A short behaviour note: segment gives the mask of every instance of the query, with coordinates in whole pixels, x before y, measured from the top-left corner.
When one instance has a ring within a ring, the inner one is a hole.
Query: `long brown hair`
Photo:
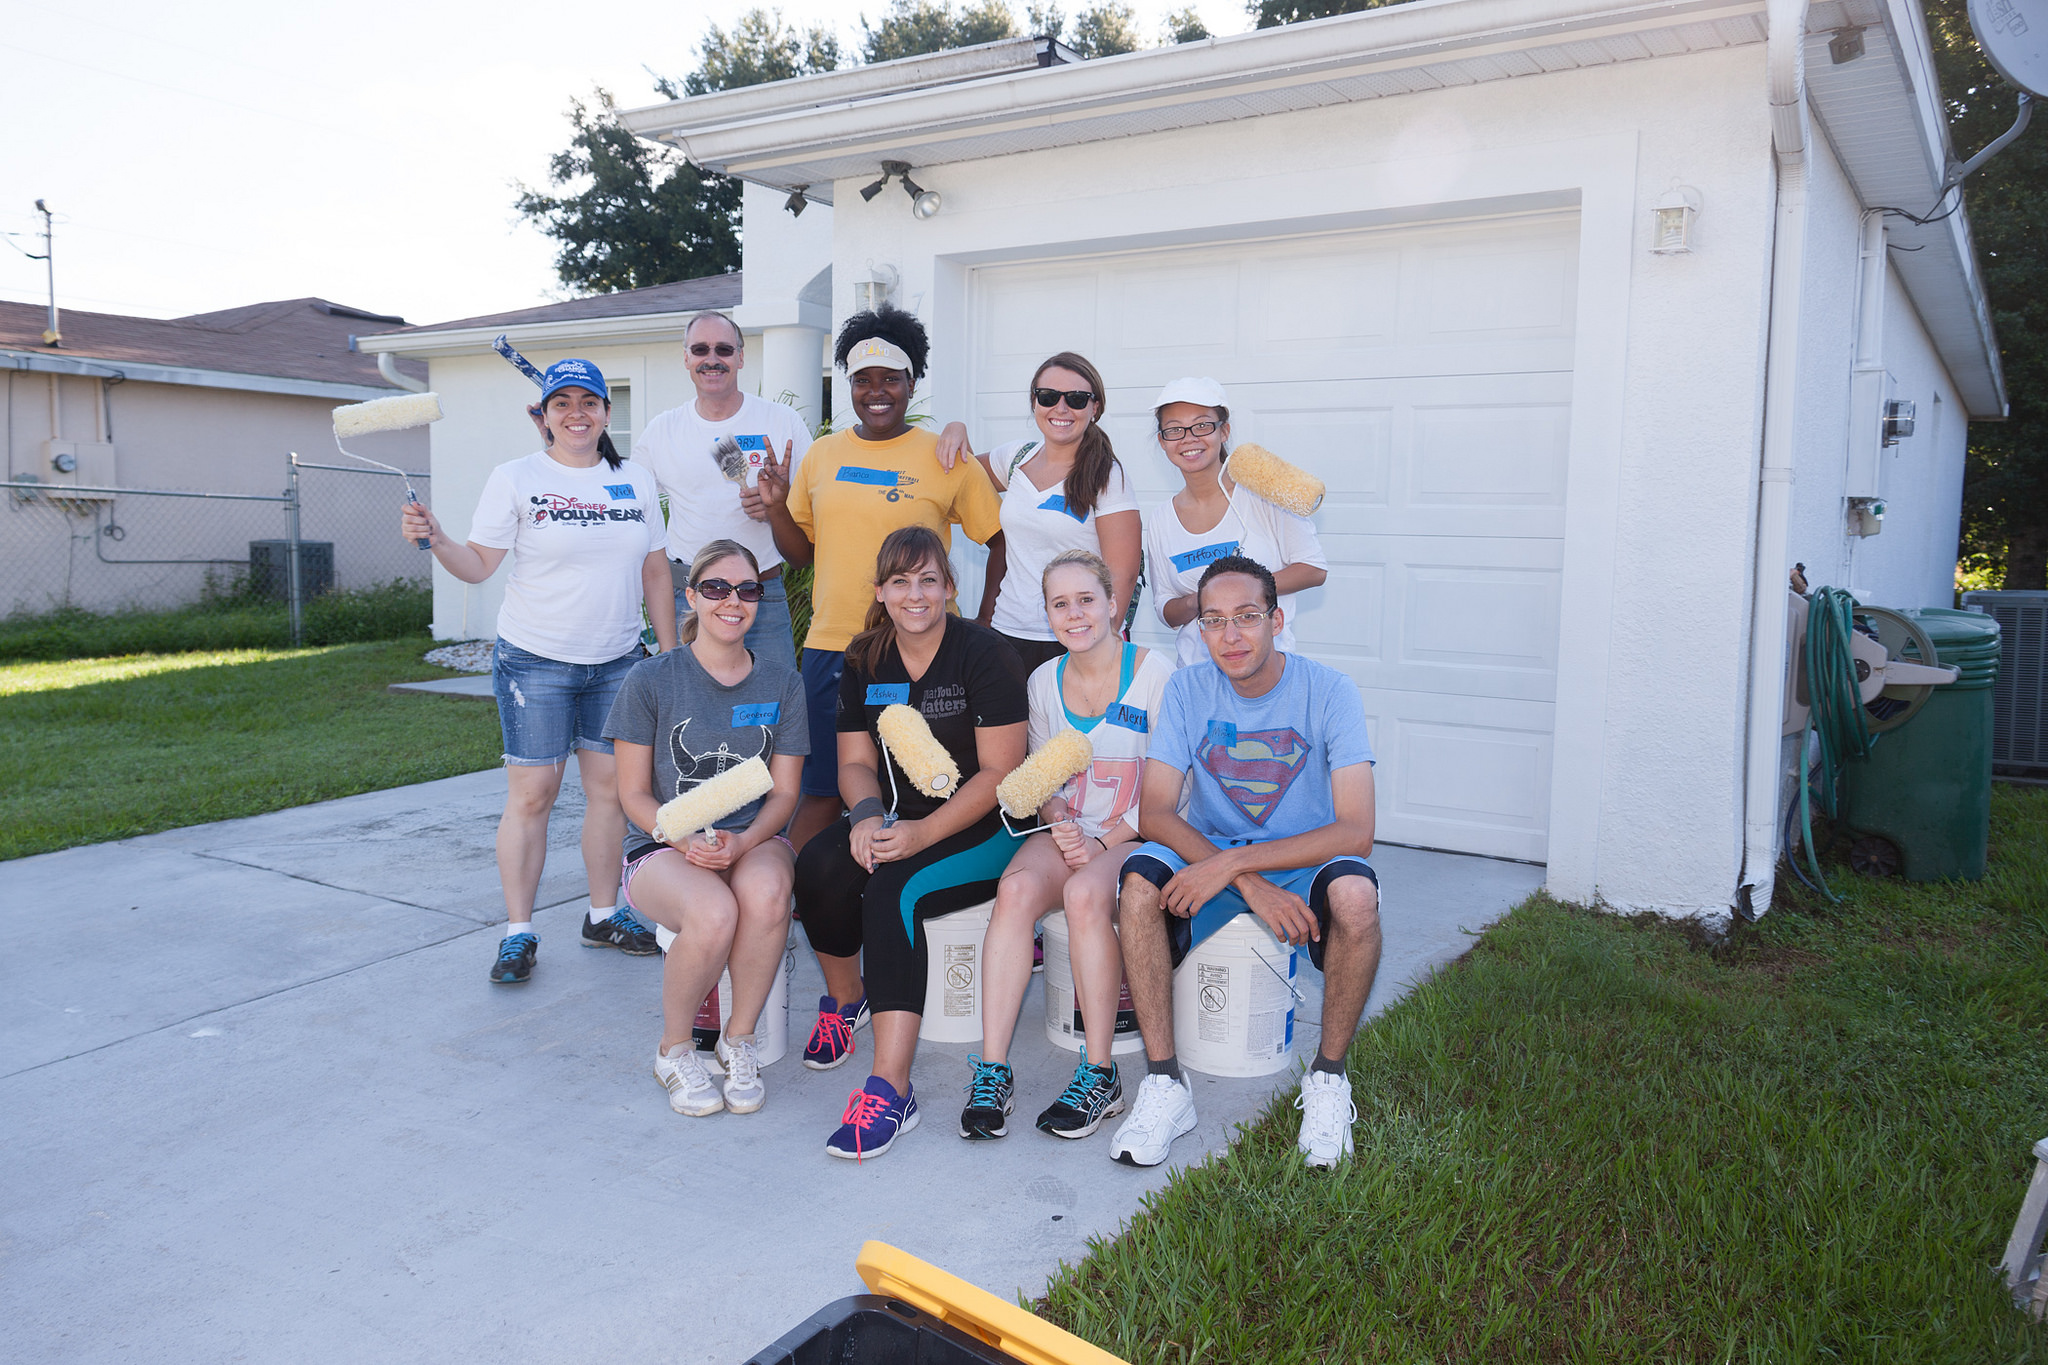
[[[1081,436],[1074,462],[1065,480],[1064,497],[1070,511],[1078,518],[1086,519],[1107,487],[1111,471],[1118,463],[1111,440],[1100,424],[1106,410],[1106,389],[1100,373],[1092,363],[1077,353],[1068,351],[1055,354],[1042,362],[1033,375],[1030,388],[1036,389],[1045,371],[1051,368],[1062,368],[1083,375],[1096,398],[1096,413]]]
[[[753,552],[744,545],[730,539],[720,539],[706,543],[695,555],[691,564],[687,580],[692,591],[710,567],[719,560],[734,556],[742,557],[751,566],[755,580],[759,578],[758,562]],[[698,612],[693,608],[683,618],[678,629],[678,645],[687,645],[695,640],[699,632]]]
[[[908,525],[891,532],[878,551],[874,583],[878,588],[894,576],[914,572],[928,561],[936,564],[950,596],[956,585],[945,547],[936,533],[922,525]],[[894,625],[879,597],[868,608],[861,633],[850,642],[845,653],[846,665],[872,677],[894,635]]]

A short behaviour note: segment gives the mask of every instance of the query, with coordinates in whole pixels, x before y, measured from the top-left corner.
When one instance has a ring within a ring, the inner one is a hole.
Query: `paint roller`
[[[661,842],[678,846],[700,830],[708,837],[713,836],[715,823],[772,792],[774,783],[767,765],[758,754],[699,784],[659,807],[652,836]]]
[[[922,794],[932,798],[949,799],[960,784],[960,772],[952,756],[936,738],[921,713],[907,705],[898,703],[885,707],[877,720],[877,733],[889,755]],[[893,792],[894,778],[892,769],[891,778]]]
[[[545,383],[544,372],[529,361],[509,343],[508,334],[501,333],[493,341],[491,348],[539,387]],[[621,458],[607,430],[600,435],[598,447],[599,454],[609,460]],[[540,410],[537,405],[528,411],[537,416]]]
[[[1303,517],[1308,517],[1318,509],[1326,494],[1326,486],[1321,480],[1257,444],[1242,444],[1230,452],[1226,467],[1231,479],[1277,507]]]
[[[418,505],[420,501],[405,471],[347,450],[341,443],[343,439],[379,432],[410,429],[440,421],[443,414],[436,392],[402,394],[335,408],[332,416],[337,448],[346,457],[399,475],[405,482],[408,504]],[[417,538],[415,544],[422,550],[431,548],[429,538]]]
[[[1065,729],[1050,739],[1002,780],[997,789],[997,800],[1005,813],[1004,824],[1014,838],[1051,826],[1042,825],[1022,830],[1009,827],[1009,818],[1030,819],[1075,776],[1087,768],[1092,761],[1092,744],[1086,735],[1076,729]]]

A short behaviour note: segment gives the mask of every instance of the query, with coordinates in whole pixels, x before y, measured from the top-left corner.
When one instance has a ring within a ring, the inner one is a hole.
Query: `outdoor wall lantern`
[[[1700,194],[1690,187],[1675,185],[1663,195],[1652,209],[1653,225],[1650,249],[1653,254],[1685,254],[1693,251],[1692,236],[1693,224],[1701,208]]]
[[[874,311],[893,296],[900,281],[900,275],[893,267],[885,265],[878,267],[869,261],[867,278],[856,281],[854,285],[856,311]]]

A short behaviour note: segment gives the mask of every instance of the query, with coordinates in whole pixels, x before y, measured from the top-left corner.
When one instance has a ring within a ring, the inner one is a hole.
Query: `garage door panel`
[[[984,303],[977,309],[975,389],[979,392],[1000,390],[1014,396],[1022,393],[1035,367],[1047,356],[1069,348],[1088,355],[1096,346],[1094,320],[1098,305],[1099,271],[1034,267],[1027,279],[996,275],[987,282]]]
[[[1233,436],[1267,446],[1323,481],[1328,491],[1325,506],[1333,512],[1338,508],[1385,507],[1389,500],[1395,410],[1390,406],[1343,405],[1281,406],[1262,393],[1242,432],[1233,422]]]
[[[1399,289],[1402,262],[1396,250],[1351,253],[1333,258],[1306,254],[1251,259],[1245,268],[1251,301],[1250,330],[1262,350],[1291,351],[1337,347],[1386,346],[1397,340]]]
[[[1568,402],[1542,405],[1494,404],[1490,405],[1418,407],[1413,410],[1408,501],[1423,505],[1563,507],[1569,443],[1570,411]]]
[[[1104,329],[1120,356],[1148,360],[1161,367],[1159,383],[1195,367],[1229,360],[1238,351],[1238,290],[1234,263],[1201,262],[1180,266],[1126,267],[1104,272],[1102,296],[1108,305],[1103,315]]]
[[[1469,669],[1554,673],[1561,577],[1555,572],[1487,567],[1407,564],[1401,574],[1406,589],[1402,605],[1399,659],[1413,665],[1452,665]]]
[[[1411,693],[1367,693],[1366,708],[1379,716],[1370,736],[1380,757],[1376,770],[1378,837],[1387,841],[1538,860],[1544,856],[1552,749],[1550,707],[1530,704],[1515,708],[1494,705],[1485,724],[1458,715],[1458,700]]]
[[[1489,342],[1545,337],[1564,338],[1573,334],[1577,247],[1575,232],[1551,235],[1549,239],[1511,247],[1467,242],[1447,242],[1419,247],[1410,277],[1416,284],[1409,298],[1416,311],[1408,320],[1414,334],[1436,338],[1483,333]]]

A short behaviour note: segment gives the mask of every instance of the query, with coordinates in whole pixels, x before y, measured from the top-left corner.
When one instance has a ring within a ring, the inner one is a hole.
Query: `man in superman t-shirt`
[[[1180,1072],[1173,1033],[1172,975],[1191,948],[1243,913],[1253,913],[1281,941],[1304,946],[1325,978],[1320,1050],[1303,1082],[1299,1147],[1310,1166],[1331,1167],[1351,1153],[1355,1112],[1343,1063],[1377,970],[1380,948],[1378,878],[1368,863],[1374,832],[1373,755],[1358,689],[1346,675],[1273,645],[1284,622],[1272,574],[1257,562],[1233,554],[1208,565],[1199,582],[1197,622],[1210,659],[1179,670],[1166,685],[1148,754],[1142,791],[1140,832],[1147,840],[1123,862],[1118,924],[1128,983],[1146,1048],[1148,1073],[1110,1151],[1113,1158],[1140,1166],[1162,1162],[1173,1139],[1195,1127],[1191,1092]],[[1184,815],[1178,808],[1184,782],[1189,792]]]

